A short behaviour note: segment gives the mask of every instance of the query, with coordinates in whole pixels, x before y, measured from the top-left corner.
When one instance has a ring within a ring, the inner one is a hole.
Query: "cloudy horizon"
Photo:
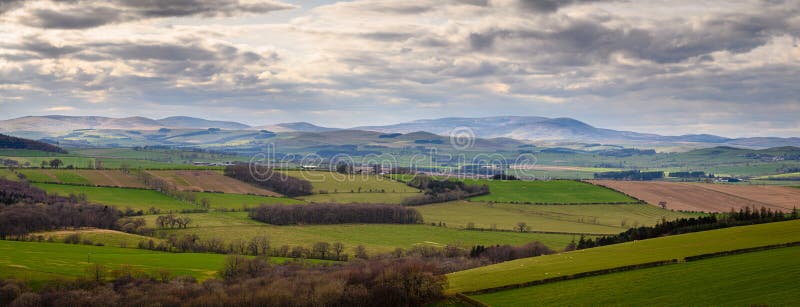
[[[162,118],[172,116],[189,116],[259,125],[302,121],[330,127],[347,127],[391,124],[426,118],[504,116],[571,117],[602,128],[671,135],[707,133],[730,137],[777,136],[800,137],[800,1],[759,0],[745,1],[652,1],[642,2],[587,0],[470,0],[380,1],[177,0],[173,1],[98,0],[0,0],[0,119],[51,114]]]

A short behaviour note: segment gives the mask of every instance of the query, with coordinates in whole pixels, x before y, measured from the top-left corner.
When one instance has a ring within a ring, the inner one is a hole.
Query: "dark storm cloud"
[[[19,22],[32,27],[62,29],[83,29],[96,27],[109,24],[156,18],[200,16],[206,17],[219,16],[230,16],[247,13],[263,13],[294,8],[293,5],[272,1],[264,1],[249,3],[243,3],[238,0],[175,0],[171,1],[153,0],[115,0],[111,1],[89,0],[76,0],[74,1],[51,1],[52,7],[31,9],[27,11],[28,15]]]

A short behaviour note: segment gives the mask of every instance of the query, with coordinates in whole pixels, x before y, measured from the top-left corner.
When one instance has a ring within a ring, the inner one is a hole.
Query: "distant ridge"
[[[284,123],[272,125],[268,125],[253,127],[253,129],[263,130],[267,130],[273,132],[322,132],[327,131],[340,130],[335,128],[330,128],[318,126],[307,122],[294,122],[290,123]]]
[[[251,127],[245,124],[229,121],[218,121],[192,117],[182,116],[174,116],[156,120],[160,124],[166,127],[177,128],[191,128],[198,129],[217,128],[231,130],[243,130]]]
[[[183,116],[168,117],[156,120],[144,117],[113,118],[94,116],[73,116],[51,115],[49,116],[30,116],[0,121],[0,133],[35,139],[64,136],[76,130],[91,129],[138,131],[157,130],[164,128],[187,129],[203,129],[215,128],[240,131],[255,130],[265,130],[276,133],[316,133],[346,130],[358,130],[385,133],[399,133],[426,132],[447,137],[453,129],[466,127],[471,130],[475,137],[487,139],[500,138],[535,142],[545,144],[563,144],[567,143],[595,144],[649,148],[663,146],[687,146],[691,148],[722,146],[733,146],[751,148],[765,148],[785,146],[800,146],[800,138],[757,137],[751,138],[729,138],[706,134],[699,134],[671,136],[598,128],[578,120],[570,118],[551,118],[535,116],[501,116],[474,118],[454,117],[421,120],[382,126],[366,126],[344,129],[324,127],[305,122],[282,123],[252,127],[241,123],[229,121],[219,121]]]

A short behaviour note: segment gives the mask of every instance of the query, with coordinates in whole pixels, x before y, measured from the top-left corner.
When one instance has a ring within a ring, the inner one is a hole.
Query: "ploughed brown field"
[[[163,171],[146,171],[149,173],[173,184],[180,190],[185,191],[210,192],[219,192],[237,194],[250,194],[268,196],[281,196],[280,194],[272,191],[261,188],[223,175],[220,171],[204,170],[167,170]]]
[[[641,181],[590,180],[591,183],[614,189],[645,201],[650,204],[657,205],[664,200],[667,204],[667,209],[712,212],[724,212],[732,209],[737,210],[743,207],[765,207],[786,212],[790,212],[795,207],[800,208],[800,189],[788,187],[774,186],[691,183],[671,182]]]
[[[98,185],[109,186],[124,187],[145,188],[145,185],[133,175],[124,173],[118,170],[75,170],[74,172],[90,181],[93,184]]]

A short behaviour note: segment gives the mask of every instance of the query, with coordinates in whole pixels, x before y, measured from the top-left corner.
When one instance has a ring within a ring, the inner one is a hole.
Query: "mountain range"
[[[669,136],[599,128],[571,118],[552,118],[533,116],[504,116],[473,118],[454,117],[434,119],[426,119],[396,124],[380,126],[364,126],[345,129],[323,127],[305,122],[286,123],[258,126],[252,126],[236,122],[209,120],[195,117],[179,116],[156,119],[141,117],[116,118],[93,116],[73,116],[52,115],[48,116],[30,116],[0,121],[0,133],[33,138],[58,137],[77,130],[91,129],[104,130],[128,130],[191,129],[255,130],[283,133],[302,132],[317,133],[341,130],[358,130],[385,133],[400,133],[425,132],[446,136],[456,129],[484,139],[501,138],[552,144],[567,143],[602,144],[644,147],[660,147],[678,144],[693,144],[697,147],[722,145],[755,148],[764,148],[780,146],[800,146],[800,138],[757,137],[753,138],[729,138],[705,134]]]

